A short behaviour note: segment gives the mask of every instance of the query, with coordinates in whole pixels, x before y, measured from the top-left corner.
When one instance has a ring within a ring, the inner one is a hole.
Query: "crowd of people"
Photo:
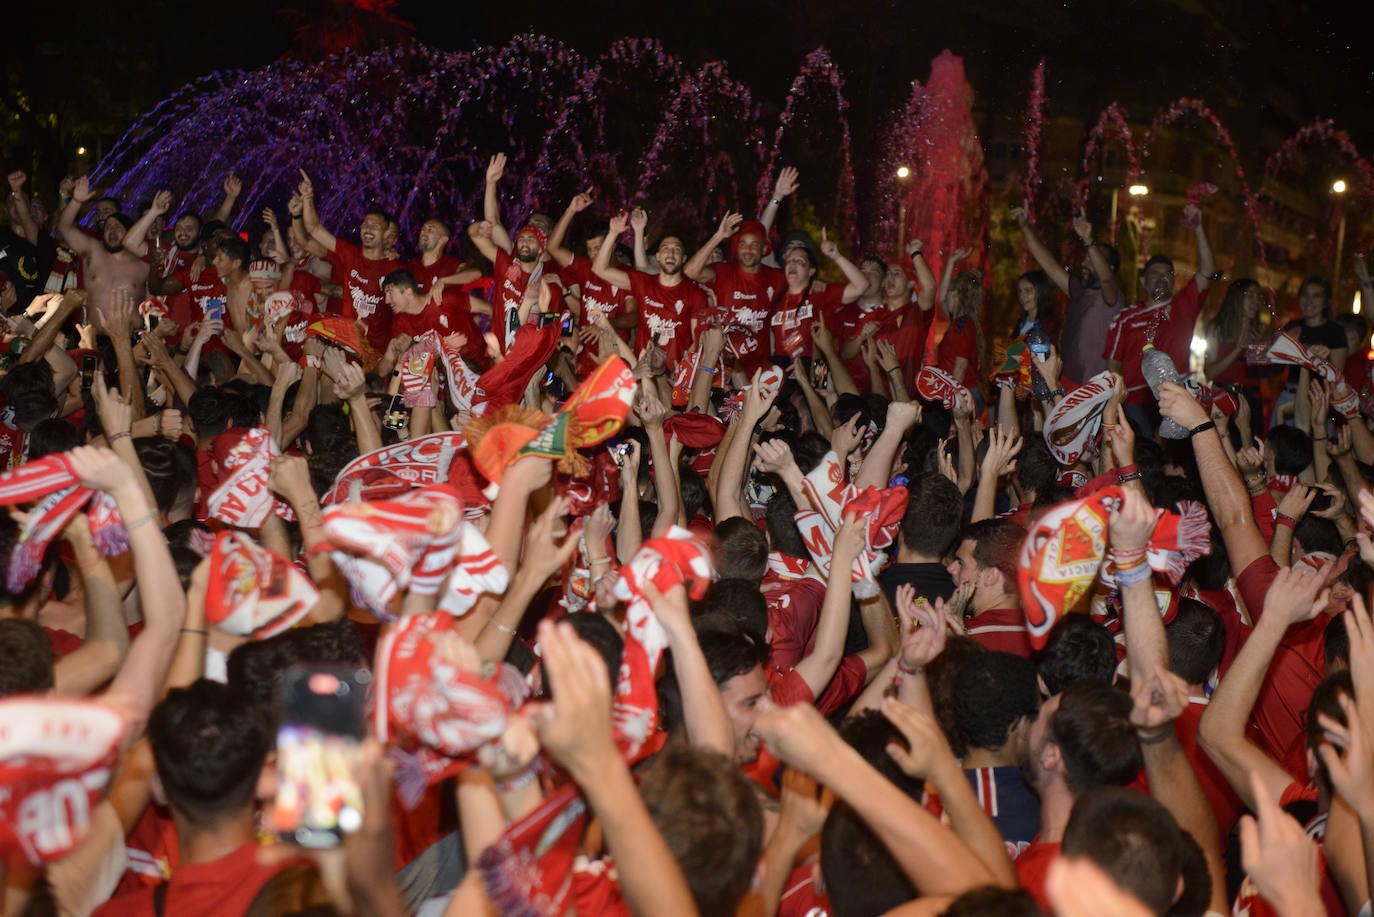
[[[244,176],[228,175],[215,213],[179,209],[170,190],[136,207],[68,177],[51,212],[21,171],[9,175],[8,227],[0,230],[0,571],[0,893],[6,914],[228,914],[1254,915],[1369,914],[1374,858],[1374,628],[1364,599],[1374,578],[1374,404],[1361,316],[1334,315],[1330,282],[1308,279],[1295,321],[1260,283],[1218,271],[1197,200],[1184,209],[1198,270],[1182,284],[1169,257],[1152,255],[1127,290],[1118,254],[1082,213],[1069,215],[1076,261],[1067,267],[1021,210],[1012,211],[1036,268],[991,291],[971,250],[847,256],[825,232],[780,231],[801,177],[785,168],[757,219],[729,212],[699,241],[578,193],[557,216],[502,211],[503,155],[485,173],[484,213],[455,241],[455,214],[435,215],[406,240],[392,214],[370,207],[357,226],[324,226],[307,170],[283,212],[240,213]],[[989,293],[1014,303],[1008,328],[989,323]],[[1201,372],[1189,372],[1194,335],[1208,342]]]

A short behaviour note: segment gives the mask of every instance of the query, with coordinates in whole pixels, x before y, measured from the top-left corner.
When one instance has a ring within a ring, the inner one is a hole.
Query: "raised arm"
[[[934,307],[936,292],[936,282],[933,272],[923,255],[923,240],[915,239],[908,244],[907,253],[912,262],[917,278],[916,296],[919,307],[922,311],[929,311]]]
[[[75,220],[82,207],[95,198],[95,190],[91,188],[88,176],[82,176],[76,180],[71,199],[61,211],[57,227],[60,240],[79,257],[90,258],[94,246],[92,239],[80,230],[76,225]]]
[[[590,207],[594,200],[591,189],[589,189],[574,196],[553,229],[548,240],[547,250],[550,256],[562,267],[570,266],[575,254],[564,245],[567,233],[575,216]]]
[[[759,220],[764,227],[766,231],[771,231],[776,219],[778,210],[784,200],[799,189],[799,171],[794,167],[788,166],[780,169],[770,200],[760,215]]]
[[[114,499],[129,539],[145,628],[134,641],[104,700],[124,713],[130,725],[125,741],[132,742],[142,734],[148,714],[158,699],[180,636],[186,609],[185,598],[165,537],[157,524],[157,514],[137,482],[133,471],[109,449],[81,446],[68,454],[73,470],[85,486],[111,494]]]
[[[945,261],[939,291],[939,304],[946,314],[950,314],[950,307],[948,299],[948,294],[955,266],[959,262],[969,257],[973,253],[971,248],[959,248]]]
[[[744,401],[738,422],[733,425],[733,433],[728,444],[718,451],[715,463],[721,468],[716,476],[716,488],[712,498],[717,524],[731,517],[746,515],[741,499],[750,461],[755,428],[767,413],[777,394],[764,391],[760,383],[761,371],[756,371],[744,395]]]
[[[688,600],[684,588],[679,584],[663,595],[650,583],[645,583],[645,595],[667,636],[668,648],[671,652],[674,673],[679,689],[686,735],[692,745],[730,756],[734,754],[733,729],[721,693],[713,679],[709,665],[700,647],[692,621]]]
[[[1194,279],[1199,291],[1204,292],[1211,284],[1213,275],[1217,270],[1213,252],[1202,221],[1200,209],[1195,205],[1185,205],[1184,212],[1185,218],[1196,219],[1196,224],[1194,228],[1198,258],[1198,270]]]
[[[32,245],[38,245],[38,227],[32,216],[29,196],[24,187],[28,177],[21,170],[9,173],[8,180],[10,188],[9,210],[12,227],[16,234]]]
[[[823,227],[821,231],[820,252],[833,260],[840,268],[846,277],[847,283],[842,295],[842,301],[846,304],[856,301],[863,293],[867,287],[868,280],[854,263],[841,254],[837,246],[833,241],[828,239],[827,230]]]
[[[139,257],[146,257],[149,251],[147,236],[154,222],[169,210],[172,199],[171,191],[164,189],[156,193],[148,210],[139,218],[127,232],[122,243],[126,251]]]
[[[212,216],[212,219],[228,224],[231,219],[236,204],[242,192],[243,184],[239,176],[232,169],[225,179],[222,186],[224,197],[221,203]]]
[[[506,228],[502,223],[497,193],[497,188],[500,180],[503,176],[507,158],[504,153],[498,153],[491,157],[485,175],[484,196],[483,200],[484,220],[491,224],[491,240],[494,245],[509,255],[513,249],[513,243]]]
[[[1107,259],[1094,239],[1093,228],[1084,211],[1079,211],[1073,218],[1073,229],[1084,246],[1091,265],[1099,281],[1103,300],[1109,305],[1115,304],[1120,289],[1116,277]],[[1067,293],[1067,273],[1063,284],[1059,287]],[[1054,281],[1059,286],[1059,280]],[[1047,267],[1045,272],[1050,273]]]
[[[302,208],[301,214],[302,224],[307,237],[320,246],[328,253],[332,253],[336,248],[337,238],[321,225],[315,205],[313,183],[303,168],[300,172],[302,179],[298,187],[298,191]]]
[[[794,670],[806,683],[815,697],[819,697],[834,676],[844,656],[844,645],[848,626],[852,586],[851,569],[863,549],[867,519],[848,514],[835,534],[828,582],[817,624],[812,651],[796,664]]]
[[[59,697],[82,698],[96,691],[117,672],[129,648],[128,627],[124,617],[123,598],[109,563],[95,547],[85,514],[77,514],[62,535],[72,549],[75,569],[81,581],[84,598],[86,627],[84,645],[56,661],[54,693]]]
[[[870,486],[882,488],[887,486],[892,466],[910,429],[921,420],[921,408],[918,402],[891,401],[887,408],[884,429],[868,452],[855,477],[854,484],[860,490]]]
[[[614,252],[616,240],[623,234],[628,223],[628,215],[622,211],[610,218],[607,236],[600,247],[592,267],[593,273],[605,281],[623,289],[631,289],[630,275],[623,269],[610,265]]]
[[[1027,207],[1013,207],[1010,214],[1021,230],[1027,248],[1040,268],[1046,272],[1052,282],[1066,295],[1069,291],[1069,273],[1040,238],[1030,223]]]
[[[86,304],[87,298],[84,290],[73,289],[61,294],[45,294],[60,300],[58,305],[38,327],[28,346],[24,348],[17,362],[21,364],[35,362],[46,358],[47,353],[51,349],[67,320],[75,311]]]
[[[633,240],[633,256],[636,269],[646,273],[651,272],[651,265],[648,258],[646,247],[646,233],[648,218],[647,212],[642,207],[636,207],[631,213],[630,218]]]
[[[723,217],[713,235],[691,257],[684,268],[684,274],[690,279],[706,285],[715,280],[715,269],[710,265],[710,258],[716,247],[737,233],[743,221],[742,213],[730,212]]]
[[[1220,682],[1199,724],[1199,743],[1212,759],[1247,806],[1253,809],[1257,805],[1249,774],[1257,774],[1267,797],[1277,801],[1293,778],[1246,736],[1246,726],[1275,652],[1290,626],[1314,618],[1325,607],[1329,593],[1324,588],[1322,573],[1302,567],[1280,568],[1265,598],[1263,612],[1240,652]]]

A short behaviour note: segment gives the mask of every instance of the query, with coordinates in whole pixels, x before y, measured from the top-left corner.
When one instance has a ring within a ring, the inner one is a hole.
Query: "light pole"
[[[1331,185],[1331,193],[1337,196],[1337,201],[1336,205],[1340,213],[1335,251],[1335,256],[1331,281],[1334,288],[1338,287],[1343,250],[1344,237],[1346,229],[1346,219],[1341,202],[1341,197],[1347,189],[1347,183],[1342,179],[1338,179]]]
[[[905,241],[904,237],[905,227],[905,184],[910,176],[910,169],[905,165],[901,165],[896,170],[896,177],[899,182],[899,220],[897,238],[897,257],[900,258],[903,251]]]

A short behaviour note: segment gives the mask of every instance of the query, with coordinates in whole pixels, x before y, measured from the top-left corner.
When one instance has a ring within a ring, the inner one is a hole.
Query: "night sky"
[[[1350,132],[1364,153],[1374,148],[1374,56],[1362,31],[1336,4],[1297,4],[1283,0],[1185,0],[1151,3],[1062,2],[969,0],[956,4],[889,0],[799,0],[789,3],[706,0],[677,4],[584,2],[455,4],[438,0],[400,0],[389,10],[422,40],[449,49],[504,42],[515,33],[532,30],[560,39],[593,58],[618,36],[653,36],[691,67],[722,57],[768,113],[780,105],[806,51],[825,44],[845,76],[858,157],[871,153],[883,117],[905,98],[910,80],[926,78],[931,58],[946,47],[963,56],[980,107],[995,113],[1015,113],[1024,107],[1028,74],[1041,56],[1047,58],[1048,113],[1092,118],[1105,104],[1117,99],[1140,121],[1177,96],[1203,97],[1222,115],[1250,168],[1298,127],[1323,116]],[[183,82],[214,69],[259,66],[302,46],[292,28],[329,19],[348,7],[328,0],[241,0],[233,5],[163,1],[127,5],[71,0],[60,24],[35,3],[5,14],[30,41],[7,54],[8,87],[0,111],[22,105],[61,112],[67,130],[49,146],[81,133],[115,137],[133,117]],[[5,156],[22,161],[25,138],[5,137]]]

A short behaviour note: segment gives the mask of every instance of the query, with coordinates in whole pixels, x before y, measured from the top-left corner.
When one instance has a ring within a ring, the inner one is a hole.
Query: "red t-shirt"
[[[175,872],[168,884],[163,914],[244,914],[266,883],[275,875],[294,865],[309,861],[298,859],[269,866],[259,866],[256,857],[259,846],[251,842],[212,862],[184,864]],[[100,917],[140,917],[154,913],[154,890],[150,888],[111,899],[93,912]]]
[[[647,343],[652,342],[666,351],[670,365],[674,364],[691,349],[694,342],[693,324],[696,317],[708,310],[708,301],[705,293],[695,282],[684,279],[676,285],[666,286],[661,283],[659,275],[650,274],[636,270],[628,270],[631,283],[631,291],[638,301],[638,325],[636,345],[642,347]]]
[[[15,424],[13,409],[0,396],[0,471],[6,471],[18,467],[23,461],[27,446],[27,434]]]
[[[575,254],[569,265],[558,272],[565,285],[576,284],[580,288],[582,324],[590,324],[589,316],[599,313],[609,321],[626,314],[631,291],[609,283],[594,273],[590,259]],[[617,329],[622,336],[627,336],[627,329]]]
[[[179,293],[161,297],[168,317],[178,325],[178,333],[167,342],[169,347],[175,347],[184,340],[189,342],[190,338],[185,338],[186,331],[190,324],[200,321],[203,316],[203,310],[197,307],[189,291],[189,285],[183,281],[183,286],[188,288]],[[173,243],[167,248],[163,248],[163,277],[189,277],[190,267],[198,255],[196,250],[186,251]]]
[[[1252,721],[1260,746],[1298,780],[1306,780],[1305,717],[1314,691],[1325,673],[1324,630],[1328,620],[1323,614],[1313,620],[1291,627],[1276,650],[1252,712]],[[1237,587],[1256,625],[1262,613],[1264,599],[1280,567],[1269,555],[1262,555],[1246,567],[1237,578]]]
[[[958,381],[967,387],[976,386],[980,379],[980,366],[975,319],[967,317],[962,317],[952,322],[941,339],[936,351],[936,365],[947,372],[953,373],[956,361],[962,357],[967,361],[965,371]]]
[[[709,285],[716,299],[717,313],[722,316],[730,352],[740,363],[745,372],[750,373],[768,363],[765,341],[775,299],[786,283],[783,271],[763,265],[753,273],[747,272],[734,263],[722,262],[713,265],[714,279]]]
[[[359,247],[345,240],[337,239],[335,247],[328,259],[333,269],[333,275],[342,288],[343,299],[342,314],[347,317],[355,317],[363,322],[369,344],[379,354],[385,350],[391,339],[392,312],[385,304],[381,281],[386,275],[405,266],[400,261],[392,258],[380,259],[367,259]]]
[[[196,279],[191,280],[189,265],[174,275],[182,284],[194,305],[192,313],[198,319],[203,316],[208,308],[208,301],[213,298],[227,299],[227,290],[214,267],[205,267]],[[222,316],[228,328],[230,320],[226,303]]]
[[[1147,403],[1151,398],[1150,390],[1141,372],[1141,355],[1145,344],[1150,343],[1169,356],[1180,373],[1187,373],[1193,331],[1204,299],[1194,277],[1167,305],[1159,306],[1141,303],[1116,316],[1109,328],[1103,355],[1104,360],[1120,362],[1127,391],[1126,404]]]
[[[1037,840],[1017,857],[1014,864],[1020,884],[1035,900],[1039,907],[1047,913],[1054,912],[1047,895],[1045,886],[1049,868],[1052,862],[1059,857],[1061,844],[1057,842],[1043,842]]]
[[[770,355],[785,355],[795,358],[812,356],[812,323],[818,319],[826,321],[828,329],[834,332],[843,303],[844,286],[836,284],[828,285],[816,282],[811,290],[798,293],[787,291],[776,301],[771,320]]]
[[[764,579],[763,593],[767,606],[769,630],[769,666],[785,670],[792,668],[814,647],[816,626],[827,588],[823,581],[809,576],[783,578],[770,570]]]
[[[1029,639],[1024,613],[1020,608],[1005,609],[991,609],[978,614],[967,621],[967,635],[988,650],[1010,653],[1029,660],[1033,652]]]
[[[1318,841],[1318,855],[1319,889],[1325,913],[1329,915],[1339,915],[1348,913],[1328,870],[1324,849],[1326,813],[1322,813],[1304,825],[1307,834]],[[1233,904],[1232,914],[1242,917],[1277,917],[1277,913],[1267,900],[1261,897],[1253,881],[1247,876],[1243,881]],[[1279,801],[1281,809],[1296,804],[1308,806],[1318,801],[1317,789],[1309,783],[1294,782],[1285,789]]]
[[[867,667],[859,655],[848,655],[843,658],[834,675],[818,699],[803,678],[792,669],[783,670],[770,666],[766,671],[771,697],[777,706],[789,706],[799,703],[813,703],[822,714],[829,715],[842,707],[859,694],[867,680]]]
[[[1213,761],[1198,745],[1197,735],[1199,722],[1207,706],[1207,699],[1190,697],[1188,705],[1175,722],[1175,732],[1187,758],[1193,766],[1216,819],[1221,838],[1228,838],[1233,827],[1244,810],[1244,805]]]

